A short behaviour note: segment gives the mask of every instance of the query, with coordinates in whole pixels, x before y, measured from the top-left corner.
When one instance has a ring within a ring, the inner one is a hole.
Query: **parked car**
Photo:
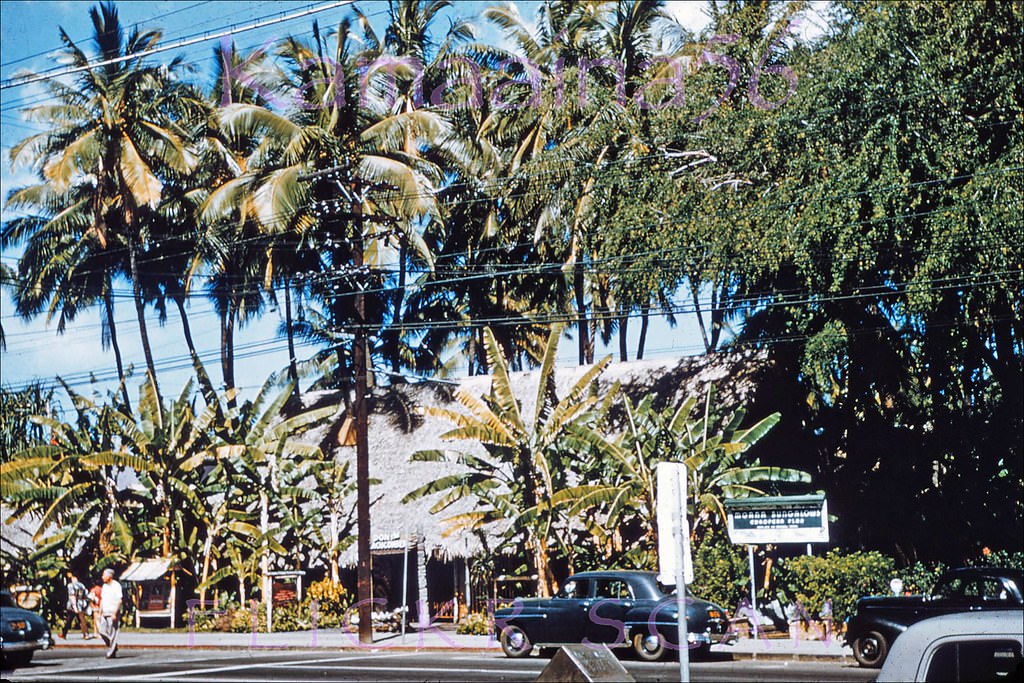
[[[977,681],[1022,680],[1024,661],[1024,624],[1020,610],[979,611],[946,615],[926,619],[910,626],[895,643],[876,681]]]
[[[50,628],[43,617],[36,613],[19,607],[11,593],[7,591],[0,591],[0,664],[4,669],[15,668],[26,665],[30,662],[35,650],[52,648],[53,642]]]
[[[860,666],[874,668],[882,666],[893,643],[910,625],[931,617],[952,613],[985,610],[1018,610],[1018,619],[1024,619],[1020,611],[1024,609],[1022,571],[1011,569],[984,567],[951,569],[940,577],[930,595],[883,597],[864,597],[857,601],[855,614],[847,620],[846,642],[851,648]]]
[[[610,647],[631,648],[641,659],[652,661],[679,648],[677,599],[659,584],[654,572],[614,570],[577,573],[568,579],[556,596],[549,598],[516,599],[511,605],[495,611],[495,633],[507,657],[522,657],[530,654],[534,646],[547,648],[569,643],[603,643]],[[712,603],[686,594],[687,642],[689,648],[705,653],[716,643],[734,644],[736,637],[730,630],[727,611]]]

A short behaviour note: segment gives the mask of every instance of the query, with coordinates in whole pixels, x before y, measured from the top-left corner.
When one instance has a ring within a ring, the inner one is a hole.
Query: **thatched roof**
[[[473,499],[461,501],[437,515],[429,512],[436,496],[405,503],[400,502],[407,493],[449,472],[452,464],[409,462],[413,452],[426,449],[471,449],[473,444],[444,442],[440,437],[453,426],[437,417],[420,417],[423,408],[428,406],[459,407],[452,397],[454,386],[426,382],[419,384],[400,384],[376,389],[371,405],[368,430],[371,477],[382,481],[371,488],[371,529],[376,544],[383,550],[401,548],[401,539],[421,533],[426,551],[442,558],[471,557],[487,547],[494,549],[499,543],[495,532],[482,538],[469,534],[445,535],[444,518],[473,509]],[[757,387],[759,374],[766,368],[766,357],[753,351],[671,359],[658,359],[611,364],[599,379],[599,392],[607,391],[617,381],[625,394],[635,401],[649,393],[656,393],[656,407],[677,403],[687,396],[705,396],[709,384],[715,385],[715,406],[727,408],[749,402]],[[511,374],[513,390],[522,403],[523,416],[533,416],[539,370]],[[587,371],[587,367],[557,368],[555,373],[559,397]],[[490,392],[490,376],[473,376],[458,381],[458,388],[477,397]],[[335,447],[335,456],[341,461],[351,461],[350,472],[355,472],[355,447]],[[306,406],[331,400],[331,394],[316,392],[304,396]],[[356,563],[356,549],[353,543],[341,558],[346,565]]]

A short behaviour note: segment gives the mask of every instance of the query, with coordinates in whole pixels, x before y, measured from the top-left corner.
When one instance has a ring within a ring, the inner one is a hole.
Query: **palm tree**
[[[551,329],[541,366],[535,412],[531,420],[526,419],[512,390],[508,364],[493,334],[487,328],[484,334],[492,376],[491,393],[483,400],[461,392],[455,394],[465,413],[443,408],[429,408],[428,413],[457,425],[442,436],[446,439],[467,441],[482,444],[485,454],[455,451],[419,451],[412,456],[415,461],[446,462],[455,465],[460,472],[439,478],[407,494],[406,501],[441,492],[445,493],[431,509],[436,514],[464,497],[476,498],[478,510],[449,518],[449,532],[475,529],[498,522],[509,523],[509,536],[522,533],[538,577],[538,594],[549,596],[555,581],[550,566],[550,540],[556,520],[554,507],[545,502],[566,484],[570,450],[569,443],[589,434],[595,439],[593,424],[615,392],[609,392],[603,403],[590,393],[591,387],[611,360],[607,358],[590,368],[560,400],[555,394],[554,361],[563,327],[558,324]]]
[[[75,234],[94,240],[101,249],[116,249],[121,258],[121,271],[130,278],[149,380],[156,387],[156,371],[145,319],[145,292],[139,262],[147,247],[147,217],[161,204],[164,168],[185,175],[195,163],[180,129],[168,115],[181,93],[171,75],[179,64],[176,60],[167,68],[151,66],[140,55],[156,45],[160,32],[133,30],[125,37],[114,3],[107,2],[90,9],[100,67],[90,67],[91,59],[60,29],[65,58],[71,67],[82,68],[74,87],[52,80],[47,87],[58,103],[27,107],[25,115],[46,125],[48,130],[23,140],[10,151],[15,164],[27,161],[37,168],[51,195],[70,198],[63,208],[76,223]],[[63,211],[54,217],[65,218]]]
[[[5,205],[8,210],[29,212],[5,223],[0,238],[2,247],[24,244],[24,251],[8,280],[17,311],[22,317],[33,318],[45,311],[47,324],[57,317],[57,334],[62,334],[82,309],[101,303],[102,348],[112,347],[121,388],[122,409],[131,411],[131,404],[114,315],[114,277],[124,266],[121,251],[102,242],[91,226],[94,188],[85,184],[59,192],[50,181],[12,191]]]

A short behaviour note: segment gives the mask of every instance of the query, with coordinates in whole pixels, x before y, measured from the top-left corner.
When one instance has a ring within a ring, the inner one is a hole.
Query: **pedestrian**
[[[89,614],[91,615],[94,636],[99,638],[100,632],[100,608],[102,589],[100,584],[96,584],[90,590],[88,596],[90,604]]]
[[[123,601],[123,591],[121,585],[114,577],[114,569],[106,568],[102,574],[102,583],[100,609],[100,635],[107,647],[106,658],[110,659],[116,657],[121,612]]]
[[[88,595],[85,585],[81,583],[72,571],[68,570],[66,574],[67,583],[66,584],[67,598],[63,631],[61,637],[65,639],[75,620],[80,627],[83,635],[83,639],[88,639],[92,637],[89,632],[85,615],[89,605]]]

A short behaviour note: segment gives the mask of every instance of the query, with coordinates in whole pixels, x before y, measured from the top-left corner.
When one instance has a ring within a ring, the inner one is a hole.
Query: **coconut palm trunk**
[[[216,401],[216,392],[211,380],[200,359],[193,340],[188,316],[186,311],[184,293],[177,293],[173,298],[178,309],[184,336],[190,356],[202,393],[209,405]]]
[[[131,403],[124,371],[122,356],[117,337],[116,326],[114,315],[114,306],[112,296],[112,286],[111,279],[108,273],[106,279],[103,297],[104,304],[106,329],[109,335],[110,343],[114,353],[120,388],[124,405],[124,411],[127,415],[132,413]]]
[[[137,253],[138,249],[134,239],[130,239],[128,248],[133,292],[133,297],[143,350],[150,382],[152,382],[158,406],[163,406],[162,398],[157,379],[156,370],[149,338],[145,314],[145,304],[143,299],[141,282],[139,277]]]

